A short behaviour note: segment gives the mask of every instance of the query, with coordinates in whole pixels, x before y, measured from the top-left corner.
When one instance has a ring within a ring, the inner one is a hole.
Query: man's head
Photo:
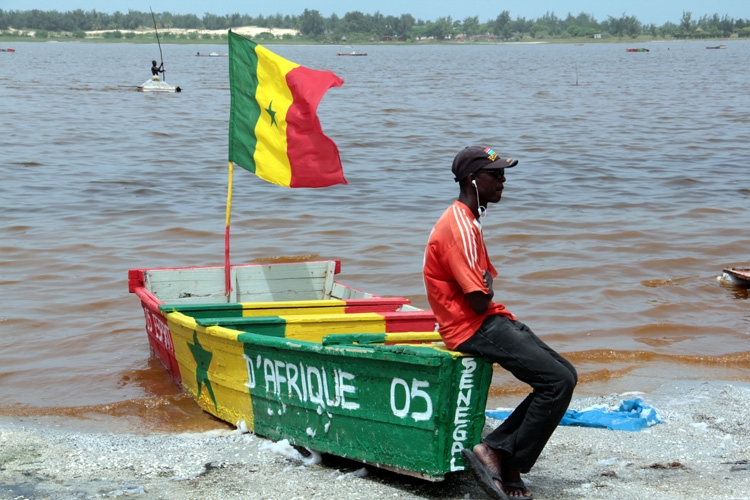
[[[505,169],[515,166],[518,160],[501,158],[490,148],[478,146],[471,146],[465,148],[457,154],[453,162],[452,169],[456,182],[459,182],[461,192],[459,199],[473,210],[477,217],[481,218],[484,214],[488,203],[496,203],[500,201],[504,187],[505,177]]]
[[[481,170],[494,170],[510,168],[516,165],[518,161],[514,159],[510,159],[500,158],[491,148],[479,146],[468,146],[458,153],[454,159],[452,166],[452,171],[455,177],[455,181],[459,182],[465,179]]]
[[[156,66],[157,64],[158,63],[154,60],[152,60],[152,66]]]

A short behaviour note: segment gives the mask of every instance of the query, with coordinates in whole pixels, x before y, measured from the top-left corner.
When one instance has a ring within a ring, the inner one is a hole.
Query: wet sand
[[[86,421],[45,417],[0,418],[0,499],[141,498],[168,499],[245,499],[250,498],[291,500],[301,498],[372,499],[394,498],[411,499],[476,499],[487,498],[467,472],[450,475],[441,483],[430,483],[328,455],[303,457],[295,449],[249,434],[227,429],[196,433],[168,434],[144,434],[110,432],[105,429],[88,430]],[[655,407],[664,421],[638,433],[578,427],[559,427],[533,470],[523,477],[537,499],[618,499],[681,500],[698,496],[703,499],[745,499],[750,497],[750,384],[727,381],[679,381],[666,383],[649,394],[615,394],[574,398],[570,408],[579,410],[601,403],[616,408],[620,400],[641,397],[645,404]],[[498,422],[488,421],[486,431]]]

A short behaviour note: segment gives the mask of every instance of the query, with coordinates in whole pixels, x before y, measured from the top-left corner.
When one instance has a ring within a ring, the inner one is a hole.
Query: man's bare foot
[[[526,486],[521,478],[519,471],[506,466],[502,468],[501,476],[503,481],[503,489],[507,496],[517,498],[521,498],[529,500],[533,499],[533,496]]]
[[[473,448],[473,452],[486,468],[503,479],[501,483],[495,479],[495,484],[504,491],[507,496],[517,498],[521,498],[527,500],[532,500],[533,496],[522,480],[519,471],[504,465],[499,454],[494,449],[483,443],[479,443]]]
[[[487,469],[494,474],[500,476],[502,470],[500,457],[493,449],[484,443],[480,443],[473,447],[473,452]],[[505,491],[505,486],[499,481],[495,480],[496,485],[504,491]]]

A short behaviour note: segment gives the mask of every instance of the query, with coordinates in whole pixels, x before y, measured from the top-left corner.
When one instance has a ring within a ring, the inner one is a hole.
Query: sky
[[[493,19],[504,10],[508,10],[512,19],[519,17],[534,19],[544,16],[546,12],[554,12],[558,17],[565,18],[569,12],[575,16],[582,12],[591,15],[598,21],[604,21],[610,16],[618,18],[623,15],[634,16],[642,23],[660,26],[667,22],[678,24],[684,11],[691,12],[694,21],[703,16],[717,14],[734,18],[750,19],[750,0],[714,0],[710,3],[703,0],[631,0],[627,2],[608,0],[568,0],[563,2],[548,0],[526,0],[522,2],[505,2],[493,0],[437,0],[413,2],[394,0],[286,0],[280,2],[250,0],[224,0],[217,3],[193,0],[0,0],[0,10],[57,10],[62,12],[79,9],[111,13],[117,11],[126,12],[130,9],[147,12],[151,7],[156,13],[166,11],[176,14],[195,14],[200,18],[206,13],[221,15],[237,13],[253,15],[300,15],[305,9],[318,10],[325,18],[334,13],[341,17],[347,12],[358,11],[368,14],[378,13],[397,16],[407,13],[418,19],[433,21],[441,17],[451,16],[454,21],[476,16],[483,22]]]

